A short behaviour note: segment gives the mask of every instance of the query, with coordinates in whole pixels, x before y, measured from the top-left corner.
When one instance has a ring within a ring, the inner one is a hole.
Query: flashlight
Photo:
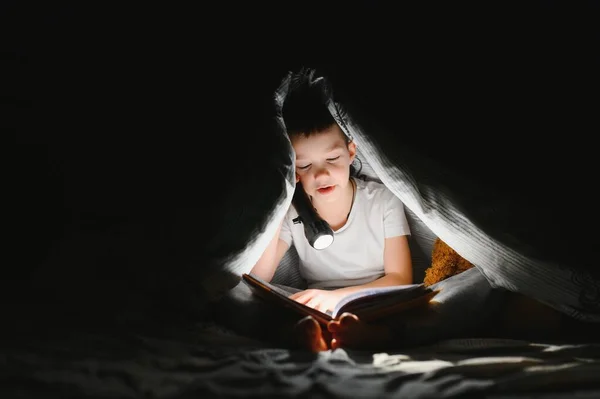
[[[316,210],[313,206],[308,196],[299,182],[297,182],[293,198],[293,203],[299,215],[299,216],[292,221],[296,224],[301,222],[304,226],[305,235],[310,245],[317,250],[325,249],[334,242],[334,234],[329,224],[319,216]]]

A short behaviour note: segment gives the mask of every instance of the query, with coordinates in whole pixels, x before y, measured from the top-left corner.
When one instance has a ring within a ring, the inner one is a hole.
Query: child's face
[[[354,142],[346,143],[346,137],[336,123],[325,131],[313,134],[308,137],[300,136],[293,137],[291,141],[296,155],[296,181],[301,182],[306,193],[318,201],[333,201],[340,197],[349,183],[350,166],[356,154],[356,146]]]

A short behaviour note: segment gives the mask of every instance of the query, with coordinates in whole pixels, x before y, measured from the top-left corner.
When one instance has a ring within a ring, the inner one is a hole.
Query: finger
[[[359,322],[359,318],[355,315],[351,313],[347,312],[346,312],[341,315],[340,320],[340,324],[344,327],[351,324]]]
[[[309,293],[300,293],[300,295],[296,296],[294,300],[300,303],[305,304],[310,301],[313,297],[313,295]]]
[[[298,298],[302,293],[303,292],[299,292],[292,294],[287,297],[290,299],[296,300],[296,298]]]
[[[323,297],[319,297],[321,296],[317,296],[313,298],[313,302],[315,309],[316,309],[322,312],[326,312],[327,308],[327,304]]]
[[[329,309],[329,307],[321,302],[322,303],[317,304],[315,308],[320,311],[326,314]]]
[[[301,303],[306,303],[308,299],[311,299],[304,296],[299,296],[293,299],[296,300],[294,301]]]
[[[307,290],[303,290],[289,295],[288,298],[296,300],[298,298],[308,295],[310,296],[311,295],[311,291]]]
[[[339,342],[336,338],[332,338],[331,341],[330,345],[332,350],[334,350],[338,348],[339,346]]]
[[[295,328],[306,332],[312,334],[318,332],[319,325],[313,317],[309,315],[301,319],[296,323]]]
[[[320,301],[316,298],[313,298],[306,302],[306,305],[317,310],[320,310],[319,307],[321,305]]]
[[[337,321],[330,321],[327,325],[328,332],[329,331],[333,333],[339,332],[341,328],[340,323]]]

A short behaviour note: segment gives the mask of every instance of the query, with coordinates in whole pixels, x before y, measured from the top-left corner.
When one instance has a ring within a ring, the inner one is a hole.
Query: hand
[[[332,291],[316,289],[308,289],[291,295],[290,294],[289,298],[322,312],[325,312],[329,310],[333,310],[340,299],[341,294],[337,293],[336,291]]]

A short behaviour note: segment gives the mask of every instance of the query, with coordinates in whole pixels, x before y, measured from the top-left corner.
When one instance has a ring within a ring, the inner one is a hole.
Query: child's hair
[[[312,69],[302,68],[299,72],[292,75],[288,94],[282,107],[282,116],[289,137],[299,136],[303,136],[307,137],[324,131],[333,125],[337,125],[337,122],[327,107],[327,101],[331,94],[331,90],[325,79],[321,77],[315,77],[315,71]],[[353,163],[350,167],[350,175],[356,177],[360,177],[360,171],[362,168],[362,162],[355,156],[355,162],[361,164],[357,169]],[[347,145],[353,140],[344,133],[343,133]]]

